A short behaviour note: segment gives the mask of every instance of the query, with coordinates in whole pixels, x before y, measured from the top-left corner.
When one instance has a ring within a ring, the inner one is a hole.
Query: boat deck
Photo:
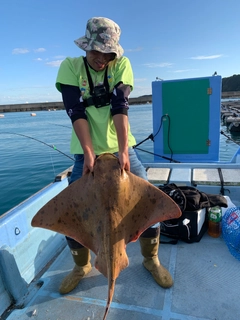
[[[213,239],[206,232],[200,242],[190,244],[180,241],[176,244],[160,244],[159,255],[161,262],[170,272],[174,280],[174,286],[169,289],[164,289],[156,284],[148,271],[144,269],[138,241],[127,246],[130,265],[120,275],[117,280],[113,300],[107,319],[142,320],[148,319],[158,320],[236,320],[240,314],[239,292],[240,284],[239,270],[240,262],[231,255],[222,237]],[[27,320],[31,319],[42,320],[83,320],[102,319],[105,308],[108,288],[107,279],[94,268],[70,294],[63,296],[58,293],[58,287],[63,278],[73,267],[73,262],[68,248],[66,247],[48,269],[34,284],[32,290],[34,294],[26,306],[22,309],[15,309],[6,319],[11,320]]]
[[[214,238],[205,233],[200,241],[191,244],[179,240],[177,244],[160,244],[159,255],[160,261],[170,272],[174,281],[173,287],[169,289],[164,289],[157,285],[150,274],[142,265],[142,258],[138,241],[127,245],[127,253],[129,257],[129,267],[122,271],[117,279],[113,298],[107,320],[119,319],[130,320],[235,320],[239,318],[240,312],[239,294],[240,282],[239,272],[240,262],[231,255],[222,237]],[[94,268],[71,293],[63,296],[57,292],[62,279],[72,270],[74,264],[69,250],[62,235],[55,235],[50,231],[31,227],[30,222],[35,213],[39,208],[67,185],[66,178],[68,174],[68,170],[57,178],[56,182],[45,188],[14,210],[8,217],[2,217],[1,236],[6,244],[2,249],[2,253],[0,261],[2,266],[1,273],[5,270],[11,281],[3,286],[9,294],[19,297],[18,291],[22,288],[22,283],[26,286],[27,295],[16,303],[15,309],[9,310],[0,317],[1,320],[90,320],[103,319],[108,292],[108,280]],[[206,193],[219,194],[224,180],[224,191],[229,195],[236,206],[240,206],[239,188],[240,174],[239,164],[233,165],[226,164],[221,166],[221,177],[217,165],[188,165],[171,164],[171,169],[168,164],[160,167],[148,166],[148,176],[150,181],[155,184],[175,183],[179,185],[195,186]],[[35,276],[47,262],[47,266],[40,275],[31,282],[31,275]],[[49,263],[48,255],[52,258],[58,251],[61,247],[60,253]],[[17,261],[10,265],[9,263],[11,256]],[[94,254],[92,254],[92,262],[94,265]],[[16,227],[21,233],[16,233]],[[6,293],[1,295],[6,298]],[[18,268],[12,268],[17,264]],[[12,282],[13,277],[16,283]],[[11,223],[7,223],[10,218]]]

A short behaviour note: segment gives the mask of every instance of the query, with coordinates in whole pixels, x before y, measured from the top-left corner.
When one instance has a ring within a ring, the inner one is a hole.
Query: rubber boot
[[[73,269],[63,280],[59,288],[59,293],[64,294],[71,292],[78,284],[84,276],[85,276],[91,271],[92,267],[90,261],[91,257],[90,254],[90,250],[84,247],[83,247],[79,249],[71,249],[71,251],[75,264],[75,265]]]
[[[169,288],[173,285],[173,281],[171,276],[167,269],[166,269],[161,265],[158,257],[159,241],[159,237],[155,238],[152,238],[140,237],[141,252],[144,258],[143,263],[144,267],[151,273],[154,279],[161,287],[165,288]]]

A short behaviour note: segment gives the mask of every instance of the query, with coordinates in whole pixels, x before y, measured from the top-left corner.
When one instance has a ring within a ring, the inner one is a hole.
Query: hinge
[[[212,88],[210,87],[211,88],[207,88],[207,94],[210,95],[212,94]]]
[[[206,142],[206,145],[209,146],[211,145],[211,140],[208,139]]]

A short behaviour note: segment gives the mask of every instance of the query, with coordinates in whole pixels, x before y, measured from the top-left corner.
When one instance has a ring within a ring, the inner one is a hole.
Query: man
[[[118,25],[109,18],[95,17],[88,20],[85,35],[75,41],[76,45],[86,52],[86,57],[67,58],[62,62],[57,76],[56,87],[62,94],[64,105],[73,125],[71,144],[71,151],[75,156],[75,162],[69,184],[73,182],[88,172],[92,172],[96,156],[107,152],[117,154],[121,168],[128,170],[147,181],[147,175],[133,148],[136,142],[131,132],[128,120],[128,98],[133,88],[133,75],[130,61],[123,54],[123,50],[119,42],[121,31]],[[143,263],[146,269],[150,271],[158,284],[166,288],[172,286],[173,282],[170,274],[160,263],[158,257],[159,237],[160,229],[158,223],[144,232],[140,237],[141,251],[144,257]],[[70,274],[66,276],[59,288],[61,295],[73,290],[84,276],[91,271],[90,251],[74,240],[66,236],[75,264]]]

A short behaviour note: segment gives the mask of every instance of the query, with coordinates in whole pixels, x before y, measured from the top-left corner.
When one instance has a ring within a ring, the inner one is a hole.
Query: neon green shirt
[[[86,113],[89,125],[91,137],[95,154],[99,155],[99,154],[107,152],[113,153],[118,151],[118,146],[117,135],[110,110],[111,106],[107,106],[99,108],[92,106],[86,107]],[[60,84],[79,86],[83,99],[86,99],[90,97],[90,90],[83,57],[79,57],[77,58],[66,58],[61,64],[58,73],[56,83],[56,87],[61,93],[61,88]],[[130,61],[125,57],[121,57],[120,59],[116,59],[108,64],[108,80],[111,93],[115,85],[121,82],[132,87],[133,89],[133,75]],[[70,150],[72,154],[83,154],[83,150],[74,130],[72,130],[72,134]],[[105,70],[97,72],[90,68],[89,69],[94,86],[96,86],[104,83],[104,78]],[[129,125],[128,136],[128,144],[130,147],[136,144],[135,139],[131,133]]]

